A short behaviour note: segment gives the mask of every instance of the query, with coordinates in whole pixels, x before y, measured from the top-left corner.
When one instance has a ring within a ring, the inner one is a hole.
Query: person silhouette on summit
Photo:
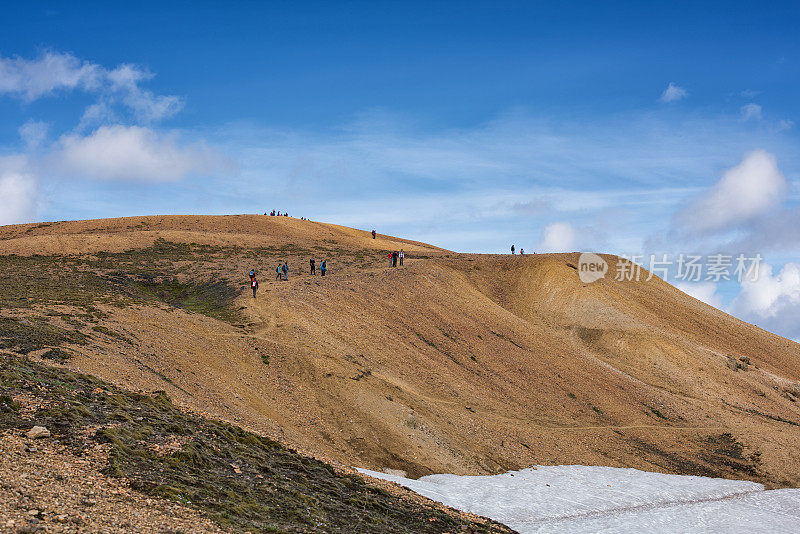
[[[371,232],[372,238],[375,239],[376,239],[376,231],[373,229]]]
[[[511,254],[514,255],[515,253],[515,249],[514,245],[511,245]]]

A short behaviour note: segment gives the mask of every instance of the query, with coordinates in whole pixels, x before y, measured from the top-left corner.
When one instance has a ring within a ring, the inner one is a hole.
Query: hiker
[[[397,251],[393,251],[391,254],[392,262],[392,267],[397,267],[398,258],[399,254]]]
[[[276,280],[280,280],[282,275],[281,272],[281,268],[280,263],[276,268]]]
[[[522,248],[520,248],[520,255],[524,255],[524,249]]]
[[[403,266],[404,255],[404,251],[402,248],[399,253],[399,266]]]
[[[321,260],[320,265],[321,276],[324,277],[326,273],[327,268],[326,265],[326,260],[322,259],[324,260]]]
[[[514,255],[515,253],[515,249],[514,245],[511,245],[511,254]]]
[[[315,260],[312,256],[312,258],[310,258],[310,273],[311,275],[315,275]]]
[[[277,214],[277,216],[281,216],[281,213],[278,209]]]
[[[283,271],[284,280],[287,280],[288,282],[288,276],[289,268],[287,262],[284,262],[283,266],[281,268],[282,273]]]
[[[373,229],[371,232],[372,238],[375,239],[376,239],[376,231]]]
[[[249,274],[250,278],[250,283],[253,294],[253,298],[256,298],[256,294],[258,287],[258,283],[255,275],[255,271],[251,270]]]

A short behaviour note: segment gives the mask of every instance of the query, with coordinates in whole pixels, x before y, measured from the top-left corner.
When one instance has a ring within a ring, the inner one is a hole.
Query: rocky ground
[[[0,436],[0,528],[7,532],[98,532],[111,533],[224,532],[215,523],[196,511],[173,501],[150,497],[132,490],[126,480],[103,474],[109,463],[110,445],[97,444],[87,449],[79,456],[70,449],[51,438],[30,439],[12,431],[5,431]]]
[[[123,390],[98,379],[0,352],[0,477],[4,490],[0,498],[1,526],[15,533],[40,530],[94,532],[219,532],[221,527],[237,532],[370,532],[381,533],[508,532],[502,525],[451,510],[419,497],[411,498],[405,490],[388,491],[365,482],[364,478],[302,455],[271,440],[229,424],[182,411],[163,393],[148,395]]]

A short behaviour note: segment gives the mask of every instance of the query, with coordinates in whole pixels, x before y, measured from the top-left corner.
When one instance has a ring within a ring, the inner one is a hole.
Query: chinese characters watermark
[[[675,271],[674,280],[686,282],[695,282],[708,281],[716,283],[733,280],[741,283],[746,280],[754,282],[758,279],[760,263],[764,260],[760,254],[749,256],[744,254],[732,255],[718,253],[705,256],[701,255],[681,254],[674,256],[663,254],[659,256],[652,254],[647,257],[643,255],[623,256],[618,258],[615,266],[614,281],[650,281],[655,275],[667,281],[670,271]],[[581,253],[578,264],[578,271],[581,281],[588,284],[606,277],[609,273],[609,264],[600,256],[593,253]],[[648,268],[646,274],[642,267]]]

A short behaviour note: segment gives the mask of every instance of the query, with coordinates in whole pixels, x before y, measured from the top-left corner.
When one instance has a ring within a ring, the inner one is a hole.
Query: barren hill
[[[237,423],[322,458],[376,470],[402,470],[413,476],[442,472],[484,474],[542,464],[590,464],[751,479],[775,485],[800,485],[800,346],[731,317],[684,294],[659,279],[624,282],[606,279],[588,285],[581,283],[575,270],[577,254],[506,256],[459,254],[424,244],[311,221],[265,216],[164,216],[0,227],[1,348],[46,359],[138,390],[163,390],[188,407]],[[308,258],[328,260],[329,275],[324,278],[308,274]],[[407,254],[404,267],[392,270],[385,253],[403,247]],[[49,333],[20,342],[32,320],[47,325]],[[246,290],[250,268],[257,270],[261,287],[256,300]],[[288,281],[274,281],[274,267],[285,259],[292,269]]]

